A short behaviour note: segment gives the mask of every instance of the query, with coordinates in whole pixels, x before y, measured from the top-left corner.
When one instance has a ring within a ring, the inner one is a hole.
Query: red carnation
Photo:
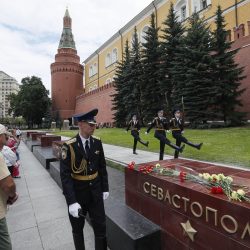
[[[211,189],[211,193],[216,194],[217,192],[217,187],[215,186],[214,185]]]
[[[223,190],[221,186],[218,186],[217,189],[216,193],[219,194],[223,194]]]

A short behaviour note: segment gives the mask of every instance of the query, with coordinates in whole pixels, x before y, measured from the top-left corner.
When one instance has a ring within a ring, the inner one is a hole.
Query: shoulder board
[[[101,140],[100,137],[99,137],[92,135],[93,138],[99,140]]]
[[[75,138],[73,138],[65,142],[67,145],[71,144],[77,141],[77,139]]]

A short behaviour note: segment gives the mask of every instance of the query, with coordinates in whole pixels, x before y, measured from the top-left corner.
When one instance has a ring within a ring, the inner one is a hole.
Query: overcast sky
[[[85,59],[129,21],[149,4],[153,1],[151,0],[0,0],[0,70],[15,78],[19,83],[23,77],[35,75],[41,78],[46,87],[50,91],[50,65],[54,60],[54,55],[56,54],[63,26],[63,18],[67,5],[72,19],[72,28],[77,50],[80,57],[81,62]]]

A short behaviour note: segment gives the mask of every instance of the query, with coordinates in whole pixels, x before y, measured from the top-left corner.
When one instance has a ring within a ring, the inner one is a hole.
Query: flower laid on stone
[[[245,201],[250,203],[250,197],[246,195],[246,192],[242,188],[237,190],[238,191],[233,190],[233,187],[241,187],[238,185],[233,183],[234,179],[230,176],[226,176],[222,173],[218,174],[211,174],[207,173],[193,174],[183,171],[179,171],[168,167],[163,167],[158,163],[154,166],[155,165],[136,166],[134,161],[128,164],[128,168],[132,170],[136,170],[144,174],[156,173],[157,174],[175,178],[181,182],[190,181],[198,183],[202,185],[207,186],[212,194],[225,194],[229,200],[241,201]]]
[[[135,168],[135,162],[134,161],[128,164],[128,168],[132,170]]]

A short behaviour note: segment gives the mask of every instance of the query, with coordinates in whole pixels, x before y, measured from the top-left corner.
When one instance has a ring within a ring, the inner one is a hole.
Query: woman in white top
[[[12,177],[13,175],[13,171],[15,163],[16,165],[17,158],[16,154],[10,149],[10,147],[4,145],[2,151],[1,151],[3,155],[5,162],[11,174]]]

